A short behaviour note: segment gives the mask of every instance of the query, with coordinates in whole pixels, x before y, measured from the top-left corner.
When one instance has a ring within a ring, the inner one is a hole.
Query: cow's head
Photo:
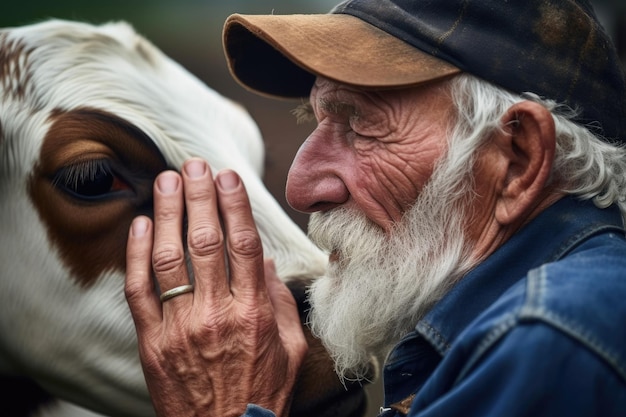
[[[235,169],[246,183],[267,256],[274,258],[278,272],[301,300],[305,283],[325,272],[326,259],[279,207],[260,181],[265,150],[257,127],[243,108],[214,92],[123,23],[96,26],[59,20],[0,31],[0,280],[0,374],[26,376],[54,396],[106,414],[147,416],[153,413],[138,359],[134,329],[123,294],[126,237],[130,221],[139,214],[152,214],[152,183],[158,173],[169,168],[177,169],[190,156],[206,158],[215,172],[226,167]],[[311,338],[311,351],[294,403],[293,415],[359,415],[363,410],[363,391],[357,384],[344,389],[319,343]]]

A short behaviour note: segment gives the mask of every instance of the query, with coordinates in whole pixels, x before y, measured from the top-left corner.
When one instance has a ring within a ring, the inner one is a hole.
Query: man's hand
[[[160,174],[154,185],[154,224],[146,217],[138,217],[132,224],[127,246],[127,275],[125,293],[136,325],[140,356],[152,401],[159,416],[181,417],[186,416],[230,417],[242,415],[249,402],[273,410],[279,417],[287,414],[294,383],[307,349],[293,298],[276,274],[271,261],[263,261],[262,244],[253,219],[248,198],[240,178],[232,171],[219,172],[214,183],[209,166],[201,160],[193,159],[186,162],[181,175],[170,171]],[[181,294],[161,302],[154,287],[153,272],[162,293],[190,282],[182,239],[185,206],[188,218],[187,245],[195,282],[193,291]]]

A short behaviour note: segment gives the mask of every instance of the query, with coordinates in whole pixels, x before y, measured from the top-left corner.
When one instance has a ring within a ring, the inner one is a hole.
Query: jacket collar
[[[525,277],[528,271],[545,263],[556,261],[561,258],[590,236],[607,229],[623,231],[621,213],[616,205],[605,209],[599,209],[590,201],[581,201],[571,197],[565,197],[545,210],[463,278],[450,290],[416,326],[416,331],[430,343],[440,355],[444,355],[451,344],[467,325],[498,298],[504,292],[515,283]]]

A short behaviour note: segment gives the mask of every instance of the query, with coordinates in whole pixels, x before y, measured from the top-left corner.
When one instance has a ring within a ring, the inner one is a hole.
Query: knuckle
[[[212,194],[208,188],[204,187],[190,187],[185,190],[185,198],[190,202],[199,203],[210,202],[214,199]]]
[[[210,338],[211,334],[206,327],[199,326],[195,326],[189,333],[189,339],[192,344],[196,346],[202,346],[207,344],[207,341],[211,340]]]
[[[210,310],[206,312],[204,319],[195,320],[188,330],[189,341],[196,346],[205,346],[223,345],[226,340],[231,337],[233,333],[228,321],[225,321],[223,316],[224,312],[217,312],[213,310]]]
[[[165,205],[160,207],[155,213],[155,217],[158,222],[168,222],[176,220],[181,216],[180,211],[177,207],[170,205]]]
[[[153,267],[155,273],[168,272],[180,268],[184,263],[184,254],[182,250],[178,245],[167,244],[160,247],[154,251],[152,259]]]
[[[161,356],[163,363],[167,364],[171,366],[175,364],[184,365],[184,362],[182,362],[177,358],[180,358],[188,356],[189,348],[189,344],[187,339],[181,334],[177,334],[173,336],[168,338],[168,344],[161,344]]]
[[[136,283],[126,283],[124,290],[125,297],[131,304],[136,300],[141,300],[146,294],[146,290],[145,292],[144,286]]]
[[[239,216],[244,214],[248,215],[251,209],[249,204],[248,199],[246,194],[242,193],[235,196],[229,201],[229,208],[231,213],[234,213]]]
[[[244,229],[231,234],[230,239],[230,245],[231,251],[235,254],[248,257],[256,256],[262,253],[262,243],[260,238],[256,231],[248,229]]]
[[[188,231],[188,247],[191,254],[196,255],[208,255],[216,253],[222,250],[224,238],[222,232],[213,226],[211,225],[206,225],[202,226],[198,226],[193,228]]]

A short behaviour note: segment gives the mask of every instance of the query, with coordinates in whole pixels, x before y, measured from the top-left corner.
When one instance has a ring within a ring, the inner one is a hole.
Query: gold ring
[[[161,303],[168,300],[179,295],[191,292],[193,292],[194,288],[194,286],[189,284],[180,286],[171,289],[162,293],[160,296]]]

